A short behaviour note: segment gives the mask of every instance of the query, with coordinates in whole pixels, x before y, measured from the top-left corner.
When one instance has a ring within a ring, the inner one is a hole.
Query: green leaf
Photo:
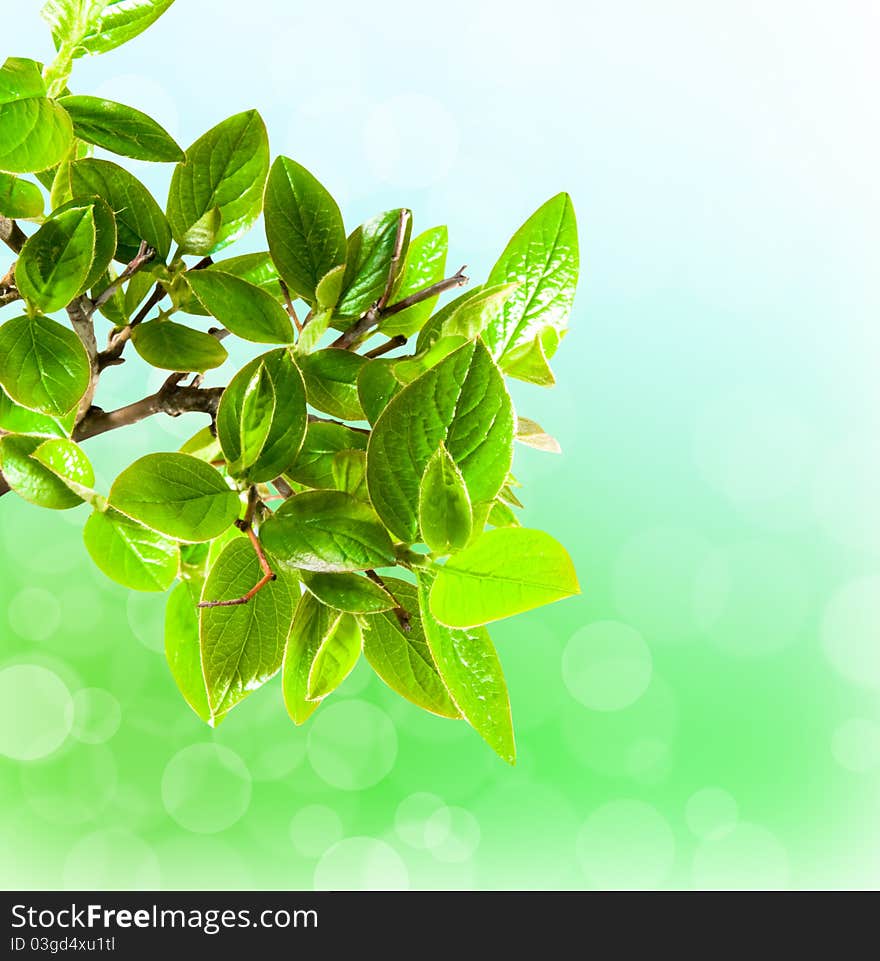
[[[387,284],[397,237],[398,226],[401,214],[405,214],[406,222],[403,251],[407,250],[411,230],[412,218],[409,210],[394,209],[381,214],[356,229],[349,238],[342,298],[335,309],[339,317],[359,317],[381,298]],[[400,271],[404,267],[401,260]]]
[[[473,515],[469,496],[463,475],[442,443],[429,460],[421,481],[419,499],[419,522],[423,540],[431,552],[438,555],[443,555],[463,548],[470,539],[473,521]]]
[[[349,449],[339,451],[334,455],[332,467],[334,481],[336,489],[346,492],[362,501],[369,502],[369,497],[366,482],[366,451]]]
[[[328,312],[335,308],[342,291],[345,274],[345,267],[343,263],[327,272],[321,279],[316,288],[315,295],[319,311]]]
[[[81,139],[123,156],[144,161],[163,162],[176,162],[184,159],[184,153],[163,127],[147,115],[133,108],[110,100],[88,96],[67,96],[58,100],[72,118],[75,135]]]
[[[75,421],[76,413],[75,409],[62,417],[53,417],[32,411],[16,403],[0,388],[0,430],[12,433],[50,435],[62,437],[66,437],[70,435]]]
[[[304,723],[318,707],[320,702],[308,700],[309,677],[314,660],[326,638],[334,631],[342,618],[348,616],[323,604],[307,590],[302,595],[297,606],[289,638],[284,653],[282,669],[282,688],[285,705],[292,720],[298,725]]]
[[[132,327],[131,340],[138,354],[151,365],[164,370],[201,372],[221,366],[228,357],[228,353],[218,339],[211,335],[167,320],[154,320]]]
[[[140,458],[118,476],[110,491],[109,502],[117,510],[155,530],[181,540],[195,542],[213,539],[229,528],[238,516],[240,508],[239,496],[227,486],[223,478],[213,467],[194,457],[179,453],[156,453]]]
[[[378,358],[367,361],[359,371],[357,384],[359,400],[365,415],[371,424],[375,423],[390,401],[404,386],[393,374],[396,361],[383,358]]]
[[[326,274],[346,261],[346,237],[342,216],[336,203],[326,189],[304,168],[289,158],[281,156],[274,161],[266,183],[265,206],[265,230],[271,254],[281,276],[293,293],[312,303],[316,301],[316,289]]]
[[[54,416],[62,416],[75,408],[89,386],[90,368],[88,357],[79,339],[71,330],[48,318],[39,315],[32,317],[22,316],[9,321],[0,328],[0,383],[11,399],[27,408]]]
[[[324,604],[334,609],[351,613],[372,614],[393,609],[396,605],[395,601],[387,591],[366,577],[356,573],[326,573],[302,571],[302,584]]]
[[[292,343],[294,338],[291,320],[287,313],[270,294],[245,280],[219,270],[199,270],[186,272],[185,280],[205,309],[234,334],[247,340],[259,343]]]
[[[0,173],[0,215],[13,219],[33,219],[38,218],[42,215],[44,207],[43,195],[36,185],[9,174]]]
[[[357,384],[358,374],[368,359],[351,351],[335,348],[328,348],[302,357],[299,362],[305,380],[308,402],[314,408],[344,420],[363,420],[365,416],[359,401]]]
[[[506,478],[512,458],[513,424],[512,406],[500,373],[482,343],[470,341],[396,395],[377,420],[368,445],[367,478],[371,500],[383,522],[396,537],[410,544],[418,539],[419,485],[429,460],[442,442],[461,472],[473,505],[494,500]]]
[[[313,350],[324,335],[331,323],[333,314],[332,310],[328,309],[313,315],[304,326],[298,338],[295,348],[297,354],[306,354]]]
[[[500,361],[501,368],[507,375],[523,381],[546,387],[555,386],[555,378],[549,364],[548,359],[555,352],[560,340],[558,332],[553,327],[545,327],[529,342],[510,349],[502,357]]]
[[[211,427],[207,426],[198,431],[179,448],[179,452],[189,454],[208,463],[220,460],[224,457],[218,440],[211,431]]]
[[[180,252],[186,254],[200,254],[207,250],[213,250],[217,241],[221,230],[222,216],[219,208],[215,206],[208,210],[192,224],[178,237]]]
[[[78,482],[89,488],[94,482],[94,476],[91,466],[82,451],[71,441],[61,438],[53,438],[54,442],[66,445],[67,459],[53,470],[35,458],[34,454],[46,443],[46,438],[32,435],[7,434],[0,437],[0,469],[11,490],[26,500],[40,507],[61,510],[73,508],[82,503],[83,499],[72,490],[67,481]],[[59,469],[64,471],[63,478],[59,473]]]
[[[50,438],[28,435],[7,434],[0,437],[0,470],[12,490],[24,499],[40,507],[63,510],[78,506],[84,501],[73,488],[79,486],[89,489],[94,483],[94,474],[88,459],[78,446],[66,438]],[[48,456],[39,459],[38,452],[47,444],[52,444],[54,449],[46,452]]]
[[[494,527],[520,527],[521,525],[519,520],[513,509],[507,504],[499,500],[493,503],[487,517],[487,522]]]
[[[47,97],[39,66],[35,61],[9,57],[0,70],[0,171],[15,173],[37,172],[55,166],[66,156],[73,142],[73,129],[71,121],[65,110]]]
[[[418,575],[419,601],[423,627],[431,655],[451,699],[465,719],[501,758],[511,765],[515,763],[515,744],[508,692],[500,661],[487,631],[482,627],[465,630],[453,630],[438,623],[429,608],[428,597],[431,586],[431,573],[421,570]]]
[[[124,303],[125,314],[127,318],[132,316],[154,286],[159,276],[165,270],[162,264],[148,264],[130,278],[125,290]]]
[[[448,244],[448,231],[444,225],[426,231],[414,238],[410,244],[403,272],[393,293],[392,302],[400,301],[408,296],[442,280],[445,274]],[[390,337],[401,335],[408,337],[420,330],[430,316],[438,300],[435,296],[410,307],[381,321],[378,330]]]
[[[215,208],[220,213],[220,226],[212,242],[198,246],[188,243],[189,252],[202,255],[211,254],[229,245],[251,227],[261,212],[263,191],[269,169],[269,147],[265,125],[256,110],[249,110],[226,119],[199,138],[186,152],[186,160],[175,167],[170,186],[167,209],[173,235],[181,244],[192,226]]]
[[[313,488],[324,489],[333,489],[337,486],[334,471],[334,459],[338,452],[351,449],[365,451],[367,444],[367,434],[341,425],[329,423],[315,422],[309,424],[299,455],[285,473],[294,481]]]
[[[84,0],[49,0],[40,12],[50,26],[56,49],[71,41],[75,44],[74,56],[105,53],[136,37],[160,17],[172,4],[174,0],[93,0],[83,11]],[[86,11],[87,17],[82,19]]]
[[[178,547],[176,543],[110,508],[106,511],[95,510],[86,522],[83,533],[86,548],[97,567],[110,579],[132,590],[150,592],[163,592],[169,588],[177,576],[179,560]]]
[[[557,440],[551,435],[545,432],[540,424],[528,418],[517,416],[516,440],[526,445],[542,451],[558,454],[561,453],[561,448]]]
[[[265,521],[261,530],[261,539],[266,549],[289,567],[331,573],[363,570],[394,565],[396,561],[390,537],[377,518],[370,506],[341,491],[309,491],[288,499],[275,515]]]
[[[123,286],[119,286],[108,300],[105,300],[97,310],[113,325],[121,327],[127,324],[129,317],[125,310],[125,291]],[[110,265],[98,278],[91,288],[91,296],[93,301],[119,277],[117,271]]]
[[[501,528],[485,532],[463,551],[454,555],[439,569],[431,594],[431,611],[438,621],[452,627],[468,627],[487,623],[532,609],[580,593],[580,588],[571,559],[566,551],[554,538],[542,531],[519,528]]]
[[[67,211],[89,211],[94,221],[95,235],[94,253],[90,269],[79,293],[93,287],[108,268],[114,256],[117,244],[117,232],[114,214],[109,205],[100,196],[74,198],[55,209],[51,216],[51,221]]]
[[[352,614],[342,613],[335,626],[322,641],[310,668],[307,684],[306,696],[308,701],[319,701],[337,689],[354,668],[361,653],[361,630],[356,618]]]
[[[365,618],[363,636],[363,649],[365,657],[378,676],[393,690],[422,709],[446,718],[460,718],[460,712],[450,699],[436,666],[427,642],[420,613],[417,587],[400,579],[385,577],[386,585],[409,616],[410,630],[405,632],[393,611]]]
[[[199,718],[213,727],[223,718],[217,717],[212,719],[202,670],[199,634],[199,619],[197,607],[200,597],[201,584],[197,582],[182,582],[175,587],[167,600],[165,620],[165,655],[174,681],[186,701]]]
[[[244,392],[242,403],[240,421],[240,456],[234,465],[228,465],[232,473],[240,473],[256,464],[268,438],[276,410],[276,397],[272,380],[267,371],[265,365],[261,363],[251,378]]]
[[[89,276],[95,253],[96,233],[95,222],[91,206],[64,211],[50,218],[25,244],[18,259],[15,272],[16,285],[22,296],[31,307],[49,313],[61,309],[74,299],[84,287]]]
[[[92,503],[96,506],[106,504],[105,500],[93,490],[95,479],[92,467],[86,456],[79,446],[70,439],[53,437],[42,441],[30,454],[31,459],[47,469],[63,482],[79,499]]]
[[[513,237],[491,272],[487,281],[488,285],[514,282],[520,285],[516,293],[506,302],[502,314],[486,329],[485,337],[494,357],[500,358],[511,349],[530,342],[541,329],[548,326],[560,332],[566,328],[573,303],[578,274],[579,261],[577,227],[569,194],[562,193],[548,201],[532,215]]]
[[[121,167],[109,161],[88,158],[74,162],[70,168],[71,184],[74,197],[97,195],[106,201],[115,214],[117,230],[116,260],[126,264],[136,257],[141,240],[157,251],[157,258],[164,262],[168,256],[171,244],[171,231],[165,216],[153,197],[140,181]]]
[[[199,631],[202,661],[211,716],[215,718],[227,712],[253,691],[264,684],[279,671],[294,609],[288,577],[279,577],[267,584],[245,604],[204,608],[199,613]],[[226,546],[209,573],[202,592],[202,601],[231,600],[245,595],[263,577],[259,561],[250,543],[244,539],[235,539]]]
[[[251,483],[267,482],[284,473],[297,457],[306,432],[307,420],[305,387],[300,372],[287,349],[281,348],[268,352],[248,363],[236,374],[222,396],[217,415],[217,432],[225,457],[229,463],[238,463],[242,456],[242,419],[246,392],[261,365],[271,381],[276,401],[270,428],[258,458],[247,470],[247,476]]]
[[[502,314],[504,306],[517,290],[517,284],[506,283],[492,286],[484,286],[473,292],[473,295],[463,299],[453,308],[432,318],[430,328],[425,329],[425,343],[420,336],[421,349],[434,346],[443,339],[459,337],[469,340],[477,337]]]
[[[202,269],[209,272],[217,272],[239,278],[269,294],[276,303],[282,304],[284,298],[277,271],[267,252],[240,255],[218,261]],[[186,280],[189,275],[183,275],[176,289],[176,303],[179,309],[187,313],[204,316],[211,314],[197,298]]]

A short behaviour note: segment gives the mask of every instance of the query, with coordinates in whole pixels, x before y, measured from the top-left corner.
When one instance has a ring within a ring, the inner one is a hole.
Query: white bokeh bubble
[[[573,697],[585,706],[595,711],[615,711],[629,706],[643,694],[649,685],[652,673],[652,659],[650,651],[640,633],[625,623],[605,620],[585,625],[575,632],[566,645],[562,658],[562,675],[566,686]]]
[[[880,513],[877,509],[877,491],[880,487],[880,451],[876,442],[876,432],[872,427],[872,432],[859,437],[848,438],[843,444],[829,451],[823,461],[815,479],[813,500],[815,513],[823,529],[837,542],[849,548],[874,554],[880,553]]]
[[[305,857],[320,857],[343,836],[343,824],[338,814],[332,808],[319,804],[312,804],[301,808],[291,819],[289,833],[294,848]]]
[[[756,396],[752,389],[737,391],[704,405],[699,416],[696,437],[696,461],[707,480],[735,504],[745,506],[786,496],[790,498],[809,476],[814,444],[811,430],[803,416],[781,403],[776,396]]]
[[[0,754],[18,761],[33,761],[50,755],[62,745],[70,732],[73,721],[73,702],[69,689],[57,674],[41,665],[21,663],[0,669]]]
[[[692,867],[693,884],[699,890],[777,890],[786,888],[789,882],[789,866],[786,851],[777,838],[764,826],[740,821],[728,834],[716,840],[704,840],[695,852]]]
[[[333,845],[323,856],[316,866],[314,876],[314,886],[316,890],[405,890],[409,888],[409,876],[407,868],[399,853],[385,841],[363,836],[345,838]]]
[[[247,767],[239,755],[227,748],[212,742],[187,746],[174,755],[166,766],[162,776],[161,793],[165,809],[174,820],[185,829],[197,833],[207,834],[220,832],[230,827],[243,817],[250,805],[252,790],[252,779]]]
[[[395,829],[399,837],[408,845],[417,849],[423,849],[428,846],[426,832],[428,821],[436,812],[445,810],[445,802],[439,797],[429,792],[418,792],[407,796],[397,807],[394,820]]]
[[[653,737],[642,737],[634,741],[627,749],[625,773],[639,784],[656,785],[665,780],[671,772],[673,763],[672,745],[669,741]]]
[[[167,890],[215,890],[219,891],[242,890],[253,890],[257,883],[253,869],[259,874],[259,867],[253,858],[250,850],[240,850],[216,836],[185,834],[178,832],[155,843],[155,850],[160,862],[163,888]]]
[[[833,667],[847,680],[857,685],[880,689],[880,575],[871,575],[850,581],[835,593],[825,609],[821,630],[822,647]]]
[[[116,698],[107,691],[97,688],[85,688],[76,692],[73,697],[73,720],[71,733],[77,740],[90,744],[102,743],[110,739],[118,731],[122,716],[120,704]]]
[[[718,840],[731,832],[737,824],[739,811],[737,801],[729,792],[717,787],[705,787],[696,792],[687,800],[685,808],[685,818],[688,826],[695,836],[707,840]]]
[[[671,828],[662,815],[652,806],[642,801],[626,799],[605,803],[589,816],[578,834],[576,844],[578,857],[585,876],[593,886],[602,889],[656,889],[668,876],[675,860],[675,839]]]
[[[124,829],[113,828],[97,831],[82,838],[71,848],[64,862],[63,873],[64,887],[70,890],[154,890],[160,887],[161,878],[158,858],[150,846],[141,838]]]
[[[863,718],[851,718],[839,725],[833,733],[831,746],[834,758],[843,767],[851,771],[862,774],[869,773],[880,768],[880,725],[875,721]]]
[[[315,772],[329,785],[343,790],[356,791],[371,787],[379,782],[391,771],[397,756],[398,743],[394,724],[385,712],[366,701],[358,700],[346,700],[327,705],[312,719],[307,748],[308,758]]]
[[[411,189],[428,187],[443,179],[452,167],[458,154],[459,136],[457,119],[445,105],[434,98],[414,93],[402,93],[369,107],[363,122],[363,131],[365,154],[371,170],[378,179],[400,188]]]
[[[425,825],[425,834],[426,846],[437,860],[448,863],[460,863],[468,861],[474,854],[480,842],[481,832],[479,822],[471,812],[464,808],[456,806],[449,806],[435,811],[428,819]]]
[[[57,598],[54,594],[40,587],[24,587],[13,596],[8,605],[7,612],[8,621],[13,630],[22,637],[34,641],[45,641],[55,633],[61,624],[61,608]]]
[[[650,639],[652,645],[659,643],[672,645],[688,642],[701,633],[704,627],[700,614],[701,573],[713,550],[711,543],[695,531],[674,527],[656,527],[637,533],[622,546],[614,561],[613,584],[615,604],[622,618]]]
[[[127,597],[126,602],[128,621],[132,632],[142,645],[152,652],[164,654],[164,626],[166,599],[164,595],[155,593],[145,593],[130,591]]]

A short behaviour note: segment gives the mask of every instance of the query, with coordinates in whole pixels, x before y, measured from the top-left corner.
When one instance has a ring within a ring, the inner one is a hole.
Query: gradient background
[[[878,365],[876,43],[880,14],[869,2],[589,2],[301,3],[179,0],[159,24],[122,51],[78,63],[72,86],[135,105],[155,115],[184,145],[232,112],[257,105],[267,121],[273,147],[312,168],[340,200],[349,228],[388,206],[411,205],[418,228],[449,223],[452,267],[468,262],[474,279],[485,275],[509,235],[539,203],[562,188],[573,194],[582,236],[582,281],[571,332],[556,360],[557,389],[514,387],[518,408],[561,438],[563,458],[518,449],[526,525],[548,529],[570,547],[582,579],[584,596],[498,625],[493,631],[509,681],[521,761],[509,770],[465,726],[429,717],[395,697],[362,664],[303,730],[286,721],[277,681],[256,694],[212,733],[178,697],[162,657],[163,597],[130,594],[95,571],[81,545],[82,510],[57,515],[6,496],[0,506],[0,746],[2,884],[7,887],[307,888],[312,887],[851,887],[880,883],[880,535],[877,382]],[[155,421],[89,442],[88,451],[105,483],[144,449],[172,449],[201,421]],[[48,35],[32,4],[4,2],[3,54],[50,58]],[[101,396],[105,407],[135,399],[154,383],[134,361],[107,374]],[[133,164],[163,201],[170,169]],[[236,251],[264,246],[259,228]]]

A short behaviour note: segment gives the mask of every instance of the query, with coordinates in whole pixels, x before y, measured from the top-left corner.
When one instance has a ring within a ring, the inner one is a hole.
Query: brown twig
[[[408,210],[402,208],[399,215],[395,240],[395,244],[384,291],[375,307],[380,315],[388,303],[397,278],[398,270],[403,251],[403,245],[410,214]]]
[[[195,412],[208,414],[214,420],[224,388],[213,388],[205,389],[178,386],[167,381],[159,391],[132,404],[107,412],[95,407],[91,407],[75,429],[73,440],[80,441],[141,421],[160,412],[173,417],[186,413]]]
[[[367,577],[385,591],[392,599],[397,606],[393,610],[400,626],[403,631],[409,633],[411,630],[411,618],[408,612],[399,602],[393,593],[387,586],[381,577],[374,569],[369,569],[365,571]]]
[[[380,345],[364,353],[364,357],[372,359],[380,357],[393,350],[406,344],[408,338],[403,335],[397,335]]]
[[[24,245],[28,239],[15,220],[0,216],[0,240],[8,246],[15,254],[19,254]]]
[[[289,289],[285,281],[279,278],[279,283],[284,299],[287,312],[292,320],[298,333],[302,332],[304,325],[300,323],[292,301]]]
[[[137,254],[126,266],[117,278],[110,283],[92,302],[92,311],[97,310],[113,297],[122,284],[129,280],[138,270],[154,259],[156,251],[145,242],[141,241]]]
[[[203,601],[198,604],[198,608],[210,608],[236,606],[246,604],[269,583],[276,580],[277,576],[272,570],[267,559],[257,536],[253,529],[253,522],[257,508],[260,503],[256,486],[251,486],[248,493],[248,503],[244,518],[236,521],[235,525],[247,535],[255,552],[262,571],[262,576],[252,588],[240,597],[226,600]]]

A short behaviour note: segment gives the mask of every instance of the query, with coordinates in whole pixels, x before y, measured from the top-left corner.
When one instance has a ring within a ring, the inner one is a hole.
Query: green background
[[[877,381],[876,186],[880,141],[868,110],[877,86],[875,9],[866,3],[581,3],[306,4],[178,1],[155,28],[123,50],[76,65],[74,92],[102,94],[151,112],[185,145],[224,116],[257,105],[266,118],[273,147],[312,168],[340,200],[349,227],[390,206],[412,206],[418,228],[449,223],[452,262],[483,278],[512,230],[545,198],[563,188],[572,192],[581,227],[583,276],[571,332],[556,359],[557,389],[515,388],[516,406],[561,439],[563,457],[517,450],[526,525],[547,529],[570,547],[582,580],[583,596],[494,626],[515,713],[520,763],[510,770],[465,726],[422,714],[390,693],[362,664],[304,729],[287,722],[277,681],[257,692],[213,733],[179,699],[162,657],[163,597],[129,594],[94,570],[81,543],[82,512],[46,513],[8,496],[0,502],[0,844],[3,887],[257,888],[362,887],[875,887],[880,879],[880,708],[880,537]],[[155,420],[88,443],[103,484],[145,449],[173,449],[202,422]],[[16,20],[4,17],[3,55],[52,56],[35,4],[15,4]],[[131,362],[106,374],[101,401],[107,407],[133,400],[158,384]],[[169,169],[134,163],[131,167],[164,199]],[[235,250],[260,249],[259,229]]]

